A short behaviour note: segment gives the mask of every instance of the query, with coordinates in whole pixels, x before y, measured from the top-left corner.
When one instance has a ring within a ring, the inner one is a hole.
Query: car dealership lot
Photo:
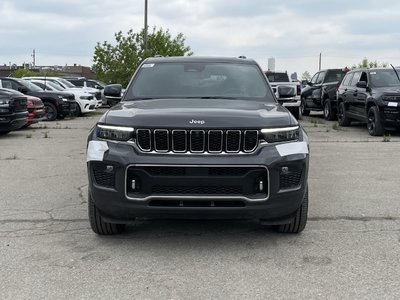
[[[137,221],[122,235],[111,237],[98,237],[91,231],[87,218],[87,179],[85,161],[85,150],[87,133],[101,115],[95,113],[90,116],[49,123],[41,123],[0,138],[0,241],[1,269],[0,292],[3,299],[36,298],[171,299],[193,299],[222,298],[283,299],[298,298],[397,299],[400,292],[400,195],[400,133],[393,133],[386,137],[370,137],[363,123],[343,129],[330,121],[324,121],[321,114],[313,114],[301,121],[310,136],[311,157],[309,178],[310,200],[310,219],[304,232],[299,235],[279,234],[252,221],[181,221],[175,220]]]

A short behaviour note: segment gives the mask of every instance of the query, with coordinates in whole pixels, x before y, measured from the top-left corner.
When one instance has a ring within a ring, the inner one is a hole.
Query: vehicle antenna
[[[397,77],[400,82],[400,78],[398,73],[394,66],[391,64],[390,65],[393,69],[396,74]]]

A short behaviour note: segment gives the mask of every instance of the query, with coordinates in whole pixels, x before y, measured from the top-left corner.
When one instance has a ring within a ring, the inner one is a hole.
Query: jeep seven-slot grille
[[[256,130],[217,130],[213,129],[207,130],[192,130],[176,129],[172,130],[166,129],[136,129],[136,139],[138,147],[145,152],[163,152],[184,153],[188,152],[197,153],[202,153],[206,152],[211,153],[235,153],[242,152],[251,153],[257,148],[259,139],[259,132]]]

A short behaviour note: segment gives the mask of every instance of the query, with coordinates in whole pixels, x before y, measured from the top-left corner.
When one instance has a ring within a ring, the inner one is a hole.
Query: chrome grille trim
[[[209,130],[208,133],[208,152],[213,153],[221,153],[223,150],[223,144],[224,146],[223,139],[223,131],[221,130]],[[220,150],[210,150],[210,137],[211,133],[219,133],[220,135]]]
[[[241,139],[241,131],[239,130],[227,130],[226,133],[226,138],[225,142],[226,152],[229,153],[238,153],[240,151]],[[238,147],[234,150],[228,150],[228,141],[230,137],[229,136],[233,134],[235,134],[233,133],[239,134],[238,145]]]
[[[185,153],[187,150],[187,131],[185,130],[172,130],[172,151],[178,153]],[[184,141],[185,145],[183,150],[177,150],[175,146],[176,139],[174,138],[177,133],[180,133],[178,132],[183,132],[184,134]]]
[[[203,153],[205,150],[205,131],[203,130],[190,130],[190,151],[194,153]],[[199,132],[203,134],[202,149],[203,150],[193,150],[193,144],[194,132]]]
[[[246,130],[244,131],[243,146],[243,151],[246,153],[250,153],[254,151],[257,148],[258,144],[258,131],[256,130]],[[254,147],[251,149],[247,149],[246,144],[246,135],[249,133],[256,133],[256,138],[257,140]]]
[[[154,149],[158,152],[162,152],[164,153],[169,151],[169,131],[166,129],[155,129],[154,132]],[[157,133],[166,133],[166,141],[167,145],[166,149],[159,149],[157,143]]]
[[[253,153],[263,145],[259,130],[253,129],[168,129],[160,128],[154,129],[140,128],[135,130],[136,135],[135,140],[131,142],[136,144],[138,150],[144,152],[154,154],[163,154],[167,153],[172,154],[218,154],[249,154]],[[254,148],[250,149],[254,144]]]
[[[137,144],[140,150],[142,151],[147,152],[151,151],[151,130],[149,129],[137,129],[136,132],[136,136]],[[145,149],[139,140],[139,135],[141,135],[141,133],[147,133],[148,135],[148,142],[150,147]]]

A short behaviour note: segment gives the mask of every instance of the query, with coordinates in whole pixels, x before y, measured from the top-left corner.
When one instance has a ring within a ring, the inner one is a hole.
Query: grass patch
[[[383,142],[390,142],[391,140],[391,135],[390,134],[386,135],[386,133],[383,137],[382,143]]]
[[[14,154],[11,156],[6,158],[6,160],[16,160],[17,159],[17,155],[15,154]]]

